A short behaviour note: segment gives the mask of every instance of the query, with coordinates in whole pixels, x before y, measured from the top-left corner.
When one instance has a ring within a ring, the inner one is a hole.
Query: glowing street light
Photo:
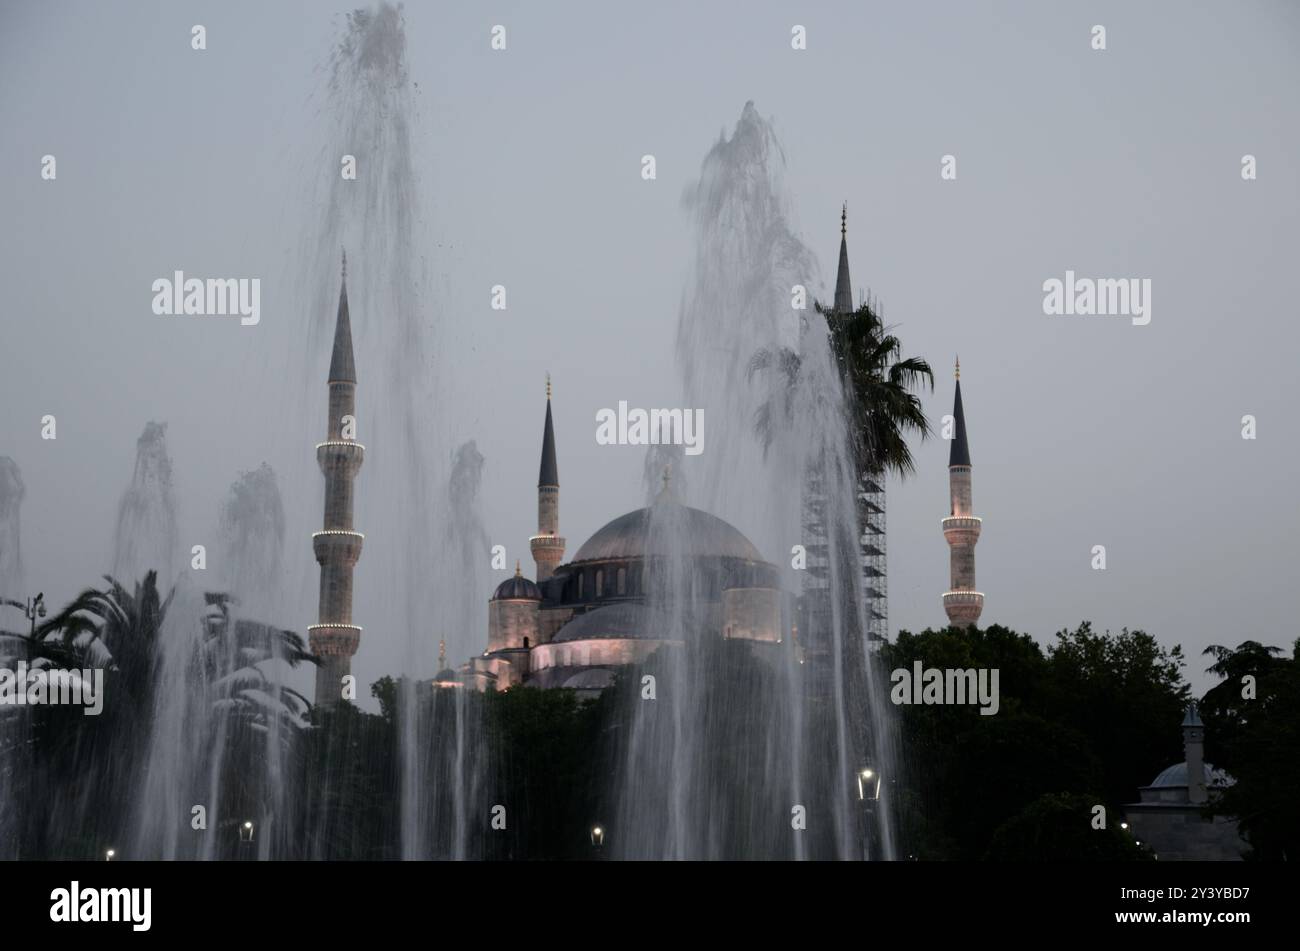
[[[251,821],[245,821],[240,828],[240,841],[245,843],[252,842],[254,838],[254,823]]]
[[[110,848],[106,850],[105,857],[105,861],[111,861],[115,859],[116,853],[114,849]]]
[[[879,799],[881,779],[879,772],[869,767],[860,770],[857,777],[859,799],[863,801],[874,801]]]
[[[601,825],[597,824],[591,830],[590,836],[592,845],[595,849],[599,850],[603,847],[605,836],[605,830]]]

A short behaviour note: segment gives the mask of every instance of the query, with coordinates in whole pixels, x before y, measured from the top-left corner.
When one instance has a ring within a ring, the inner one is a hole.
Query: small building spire
[[[521,561],[517,558],[516,567],[516,577],[521,577]]]
[[[847,219],[847,202],[845,201],[842,206],[842,217],[841,230],[842,238],[846,237]]]
[[[446,650],[445,639],[440,639],[438,661],[438,666],[440,671],[446,669]]]
[[[955,364],[955,379],[958,380],[960,379],[960,365],[959,356],[957,356]]]
[[[546,373],[546,392],[548,403],[552,396],[552,384],[549,372]]]

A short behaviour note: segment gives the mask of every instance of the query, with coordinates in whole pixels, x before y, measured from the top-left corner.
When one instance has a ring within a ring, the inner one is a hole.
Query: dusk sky
[[[430,364],[441,460],[472,438],[486,459],[481,497],[488,538],[529,567],[547,372],[553,377],[563,527],[571,554],[604,522],[643,504],[643,448],[597,446],[595,412],[604,407],[682,405],[673,343],[692,244],[682,200],[709,149],[752,101],[783,142],[793,228],[820,260],[822,300],[833,284],[843,201],[854,287],[878,297],[907,352],[930,360],[937,382],[924,404],[936,429],[953,404],[953,357],[959,354],[972,460],[983,625],[999,622],[1047,643],[1063,627],[1140,628],[1185,650],[1195,692],[1208,687],[1202,648],[1252,639],[1289,648],[1295,636],[1291,591],[1300,514],[1292,484],[1300,467],[1295,273],[1300,254],[1300,7],[1292,3],[1098,3],[1066,9],[1030,1],[874,7],[868,4],[666,3],[620,8],[594,3],[406,4],[424,260],[432,277],[420,310],[438,346]],[[322,483],[311,447],[324,436],[327,340],[301,334],[306,301],[293,267],[317,210],[304,206],[317,180],[338,178],[339,158],[311,146],[327,58],[348,3],[1,3],[0,15],[0,265],[0,451],[22,469],[22,589],[58,606],[109,570],[118,506],[145,422],[167,421],[183,550],[209,538],[232,480],[266,460],[277,471],[288,515],[284,554],[296,587],[280,623],[299,631],[315,621],[311,532],[319,527]],[[947,442],[916,444],[917,475],[888,485],[890,632],[942,626],[949,565],[939,520],[948,513]],[[261,278],[261,323],[155,316],[150,284],[178,269],[195,276]],[[1152,318],[1045,316],[1043,283],[1070,270],[1080,277],[1150,279]],[[381,392],[375,315],[353,309],[360,407]],[[355,665],[362,684],[397,668],[399,655],[377,635],[364,640]],[[367,468],[359,475],[357,520],[370,536],[387,529],[366,521]],[[490,49],[492,25],[506,25],[508,49]],[[509,288],[508,310],[489,307],[495,284]],[[207,50],[191,50],[192,25],[206,25]],[[40,438],[44,415],[57,416],[57,440]],[[793,25],[807,27],[807,50],[791,49]],[[942,156],[956,157],[956,180],[940,178]],[[657,179],[641,179],[644,154],[656,156]],[[57,179],[42,180],[44,155],[57,157]],[[1106,27],[1106,50],[1091,49],[1091,29]],[[1105,545],[1106,570],[1092,569],[1093,545]],[[1243,180],[1244,155],[1255,156],[1257,179]],[[1245,415],[1256,418],[1257,439],[1241,438]],[[367,261],[352,259],[349,269],[364,286]]]

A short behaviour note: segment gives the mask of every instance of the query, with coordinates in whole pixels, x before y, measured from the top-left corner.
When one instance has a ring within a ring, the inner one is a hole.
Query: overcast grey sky
[[[427,318],[442,328],[449,445],[473,437],[487,460],[483,490],[488,536],[528,563],[546,371],[553,373],[564,529],[572,552],[603,523],[641,503],[642,449],[595,450],[594,411],[605,405],[678,406],[673,341],[691,234],[679,198],[709,148],[751,98],[784,143],[796,227],[833,278],[841,201],[847,201],[854,284],[879,296],[907,351],[930,359],[939,383],[925,405],[935,422],[952,408],[951,359],[959,352],[982,536],[976,554],[985,623],[1000,622],[1042,639],[1088,618],[1099,628],[1140,627],[1192,654],[1188,675],[1200,690],[1203,646],[1252,639],[1290,646],[1297,514],[1296,260],[1300,258],[1299,6],[1293,3],[650,3],[407,3],[408,57],[419,113],[414,131],[433,246],[423,250],[437,279]],[[0,454],[15,458],[28,488],[23,513],[25,577],[57,604],[107,571],[117,507],[145,421],[168,420],[183,544],[204,537],[235,474],[268,460],[280,475],[290,512],[286,550],[303,585],[315,590],[309,533],[319,526],[321,482],[311,451],[325,417],[324,377],[291,382],[303,395],[302,440],[290,443],[299,406],[266,400],[294,347],[289,259],[309,210],[296,206],[304,175],[337,175],[300,148],[342,3],[0,3]],[[947,443],[917,446],[918,475],[889,487],[890,614],[893,631],[941,625],[949,559],[938,521],[947,513]],[[157,318],[149,284],[179,267],[194,275],[262,278],[262,324]],[[1042,283],[1070,269],[1082,276],[1151,278],[1152,322],[1043,316]],[[394,669],[394,656],[368,641],[356,663],[363,683]],[[366,314],[356,314],[361,404],[367,396]],[[509,311],[489,309],[490,286],[509,286]],[[304,617],[280,619],[302,631],[313,620],[314,598],[302,596]],[[494,23],[507,25],[508,51],[488,48]],[[58,440],[40,440],[40,418],[58,416]],[[207,26],[208,50],[190,50],[192,24]],[[656,155],[658,180],[641,181],[640,157]],[[807,26],[808,50],[791,50],[792,25]],[[1257,156],[1258,180],[1241,180],[1242,155]],[[942,155],[956,155],[957,180],[940,180]],[[57,180],[40,179],[42,155],[57,156]],[[1092,25],[1107,27],[1107,50],[1090,49]],[[1090,569],[1095,544],[1106,545],[1107,571]],[[1258,439],[1240,438],[1244,414],[1257,417]]]

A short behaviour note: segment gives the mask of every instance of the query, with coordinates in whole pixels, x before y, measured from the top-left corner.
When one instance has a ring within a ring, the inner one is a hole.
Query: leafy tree
[[[1137,800],[1137,788],[1183,755],[1177,727],[1189,702],[1190,688],[1182,679],[1183,657],[1180,645],[1166,650],[1152,636],[1141,630],[1096,634],[1088,621],[1075,630],[1058,632],[1057,642],[1048,649],[1048,665],[1053,683],[1053,702],[1046,713],[1081,732],[1101,757],[1104,771],[1097,789],[1109,802],[1118,804]]]
[[[1252,847],[1251,859],[1284,860],[1300,856],[1300,821],[1295,808],[1295,792],[1300,782],[1300,639],[1293,645],[1292,658],[1280,656],[1282,650],[1249,640],[1233,650],[1214,644],[1203,652],[1216,660],[1207,671],[1226,678],[1206,693],[1200,709],[1207,735],[1207,757],[1230,773],[1236,781],[1211,803],[1211,812],[1238,818],[1240,831]],[[1242,680],[1247,676],[1255,678],[1253,699]]]

